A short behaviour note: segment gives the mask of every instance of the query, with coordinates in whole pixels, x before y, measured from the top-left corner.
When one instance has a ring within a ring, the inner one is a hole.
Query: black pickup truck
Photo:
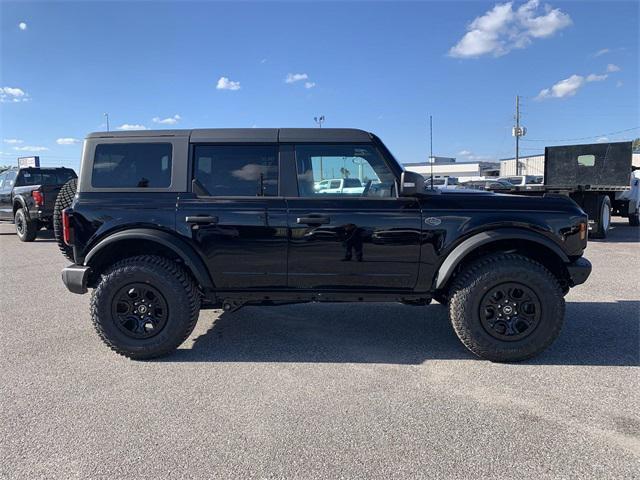
[[[21,168],[13,168],[0,173],[0,221],[14,221],[19,240],[26,242],[33,241],[41,227],[52,228],[54,206],[58,193],[63,185],[71,179],[76,177],[75,171],[68,168],[56,168],[25,167]]]
[[[570,288],[586,281],[592,267],[582,256],[587,244],[587,215],[569,198],[531,198],[485,192],[424,190],[422,176],[404,170],[381,141],[372,133],[353,129],[202,129],[95,133],[86,138],[78,191],[70,207],[62,211],[63,236],[76,262],[62,271],[63,282],[72,293],[85,293],[92,287],[91,316],[98,334],[111,349],[133,359],[146,359],[170,353],[191,334],[201,308],[221,308],[227,313],[247,305],[276,305],[301,302],[399,302],[420,307],[435,300],[448,306],[451,323],[463,344],[478,356],[495,361],[514,361],[531,357],[546,348],[559,333],[564,317],[564,296]],[[362,187],[345,192],[323,193],[317,187],[324,179],[357,178]]]

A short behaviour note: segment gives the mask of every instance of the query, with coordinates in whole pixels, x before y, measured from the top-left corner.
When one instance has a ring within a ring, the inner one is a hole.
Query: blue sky
[[[596,141],[603,134],[639,127],[638,70],[638,2],[533,2],[476,2],[234,2],[0,2],[1,49],[0,94],[0,164],[13,164],[17,156],[40,154],[43,163],[78,167],[82,139],[89,131],[104,130],[103,112],[109,112],[111,129],[139,125],[149,128],[235,127],[312,127],[314,115],[325,114],[327,127],[357,127],[378,133],[402,163],[422,161],[428,153],[428,114],[434,116],[434,153],[469,160],[504,158],[513,154],[512,126],[515,94],[522,95],[522,122],[529,130],[521,154],[541,153],[545,144],[582,143],[562,140],[586,137],[584,142]],[[606,136],[611,140],[629,139],[640,135],[637,129]]]

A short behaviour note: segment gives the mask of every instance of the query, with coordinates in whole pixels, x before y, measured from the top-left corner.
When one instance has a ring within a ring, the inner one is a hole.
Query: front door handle
[[[299,217],[297,219],[297,224],[317,225],[328,224],[330,223],[330,217],[322,215],[309,215],[311,216]]]
[[[186,216],[185,219],[186,223],[197,224],[218,224],[218,216],[211,216],[197,215],[195,216]]]

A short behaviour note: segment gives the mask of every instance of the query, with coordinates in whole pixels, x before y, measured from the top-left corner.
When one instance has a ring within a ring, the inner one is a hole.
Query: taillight
[[[40,207],[45,204],[44,203],[44,194],[38,190],[34,190],[31,194],[36,206]]]
[[[64,243],[69,246],[73,246],[73,230],[71,224],[71,209],[67,208],[62,211],[62,219],[63,237]]]
[[[582,223],[580,223],[579,228],[579,237],[581,241],[586,241],[587,238],[588,226],[586,222]]]

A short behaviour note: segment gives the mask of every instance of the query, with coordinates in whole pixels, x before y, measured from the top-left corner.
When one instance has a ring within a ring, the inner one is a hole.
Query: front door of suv
[[[277,145],[196,145],[192,149],[192,169],[193,187],[191,193],[180,196],[177,209],[176,226],[183,235],[188,236],[196,243],[206,262],[217,289],[264,289],[286,287],[286,261],[288,236],[286,206],[284,199],[278,196],[278,179],[279,173]]]
[[[375,146],[371,144],[318,144],[295,146],[299,196],[295,198],[287,198],[291,235],[288,266],[288,284],[290,288],[308,289],[411,290],[416,286],[420,255],[421,210],[416,199],[398,197],[396,193],[396,178]],[[347,186],[340,191],[328,192],[324,187],[327,181],[337,180]]]

